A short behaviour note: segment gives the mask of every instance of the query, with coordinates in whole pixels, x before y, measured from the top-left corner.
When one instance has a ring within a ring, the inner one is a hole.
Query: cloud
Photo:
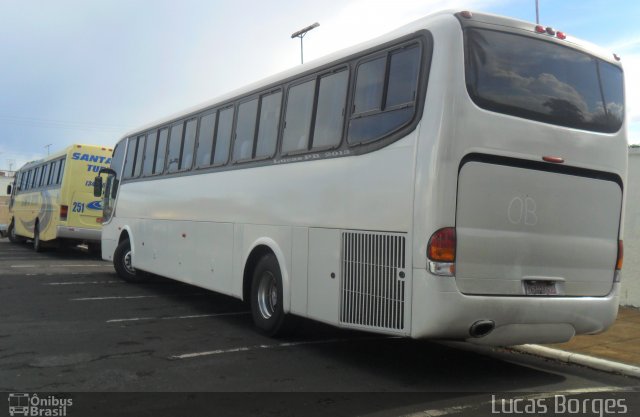
[[[39,159],[43,158],[43,153],[39,153],[27,152],[25,153],[12,151],[4,146],[0,145],[0,170],[9,170],[14,171],[18,169],[28,162]]]
[[[344,2],[335,14],[322,22],[323,30],[322,40],[314,41],[314,50],[309,56],[314,58],[322,56],[344,47],[350,46],[389,32],[402,25],[438,11],[449,9],[465,10],[469,9],[476,10],[487,9],[498,4],[505,3],[505,0],[472,0],[468,1],[448,0],[398,0],[394,1],[382,0],[358,0],[349,2]],[[341,48],[335,48],[339,44]]]

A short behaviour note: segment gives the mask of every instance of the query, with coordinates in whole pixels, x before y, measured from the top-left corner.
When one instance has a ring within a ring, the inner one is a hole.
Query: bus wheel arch
[[[123,240],[127,239],[131,241],[128,229],[126,228],[123,229],[119,237],[118,244],[120,244]]]
[[[285,313],[289,313],[290,309],[290,281],[284,255],[281,249],[272,239],[266,238],[262,238],[253,243],[243,264],[243,275],[242,300],[248,303],[251,301],[251,288],[254,271],[258,263],[263,256],[270,254],[276,258],[281,273],[283,298],[282,303],[283,309]]]
[[[135,270],[132,265],[133,251],[134,246],[128,229],[126,227],[119,236],[118,244],[114,252],[113,259],[114,268],[116,271],[119,277],[128,282],[136,283],[144,280],[143,274],[139,271]]]
[[[277,337],[289,334],[295,325],[295,319],[284,309],[285,301],[288,297],[288,291],[285,292],[285,270],[282,266],[283,262],[282,254],[278,255],[277,250],[263,243],[255,246],[248,255],[243,277],[243,293],[245,301],[249,301],[253,320],[256,327],[260,332],[268,336]]]

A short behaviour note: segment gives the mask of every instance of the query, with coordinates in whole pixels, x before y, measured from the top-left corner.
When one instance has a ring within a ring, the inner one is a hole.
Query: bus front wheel
[[[113,259],[114,267],[119,277],[128,282],[138,282],[142,281],[142,274],[136,270],[132,265],[132,253],[129,239],[124,239],[116,248]]]
[[[282,336],[288,333],[292,330],[292,317],[284,313],[282,304],[283,296],[282,280],[280,268],[276,258],[273,254],[266,254],[258,262],[254,270],[251,289],[251,308],[253,320],[260,332],[273,337]]]
[[[8,231],[8,238],[11,243],[20,243],[24,242],[24,239],[20,236],[16,234],[15,225],[15,220],[12,220],[9,226]]]

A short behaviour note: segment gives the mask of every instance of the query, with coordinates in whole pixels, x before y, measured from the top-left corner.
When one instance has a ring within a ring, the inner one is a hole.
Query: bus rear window
[[[476,104],[486,109],[515,116],[557,125],[599,132],[612,133],[618,131],[622,125],[624,110],[622,70],[616,66],[579,51],[547,41],[492,30],[466,29],[466,81],[469,94]]]

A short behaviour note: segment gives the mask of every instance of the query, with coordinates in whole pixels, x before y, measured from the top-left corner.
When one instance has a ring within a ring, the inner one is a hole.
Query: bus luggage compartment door
[[[457,242],[456,269],[456,281],[460,292],[467,294],[542,296],[606,296],[612,288],[618,247],[618,238],[622,199],[621,186],[615,181],[588,171],[559,169],[545,164],[504,162],[469,160],[459,170],[456,221]]]

